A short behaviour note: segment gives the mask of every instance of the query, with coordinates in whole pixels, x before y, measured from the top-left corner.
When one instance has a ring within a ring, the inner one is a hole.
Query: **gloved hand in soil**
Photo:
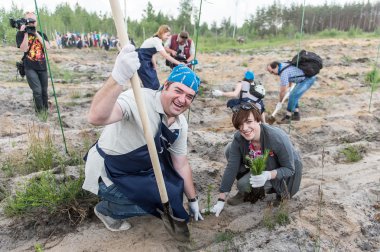
[[[266,181],[271,179],[271,173],[268,171],[263,171],[262,174],[254,176],[255,175],[251,175],[249,180],[252,187],[254,188],[263,187]]]
[[[130,44],[127,44],[121,51],[118,55],[116,59],[114,67],[111,74],[113,78],[119,85],[123,85],[124,84],[130,79],[140,66],[139,58],[134,46]]]
[[[213,96],[218,97],[222,96],[223,94],[223,92],[219,90],[213,90],[212,93]]]
[[[215,213],[215,216],[218,217],[219,217],[220,214],[224,207],[225,202],[220,200],[218,200],[216,204],[212,207],[210,211],[211,213]]]
[[[201,220],[203,220],[203,218],[200,212],[199,207],[198,200],[197,200],[193,202],[189,202],[189,206],[191,214],[194,216],[194,220],[196,221]]]

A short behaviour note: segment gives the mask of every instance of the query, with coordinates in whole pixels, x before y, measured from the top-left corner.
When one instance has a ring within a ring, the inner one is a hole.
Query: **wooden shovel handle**
[[[153,136],[149,122],[141,89],[139,81],[137,74],[134,74],[131,80],[132,87],[134,94],[139,113],[142,123],[144,132],[144,136],[147,143],[149,153],[157,183],[162,203],[168,202],[168,198],[166,189],[163,177],[155,144]],[[127,31],[127,24],[123,22],[123,16],[121,11],[121,7],[118,0],[109,0],[111,5],[112,13],[116,28],[119,39],[120,39],[121,45],[123,47],[129,43]]]
[[[297,84],[293,84],[289,91],[286,93],[281,102],[281,104],[283,104],[289,96],[292,91]],[[273,117],[278,113],[279,109],[276,108],[272,114],[271,116]]]

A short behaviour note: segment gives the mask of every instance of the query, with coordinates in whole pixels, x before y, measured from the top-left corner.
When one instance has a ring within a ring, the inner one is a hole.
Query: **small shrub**
[[[351,146],[349,146],[340,151],[345,156],[346,160],[346,162],[356,162],[362,159],[363,158],[360,149],[359,151],[359,147]]]
[[[57,216],[66,213],[68,214],[67,218],[75,224],[79,223],[86,217],[86,213],[88,210],[88,206],[84,207],[79,206],[81,202],[90,200],[91,198],[88,193],[82,189],[82,185],[84,178],[83,174],[77,179],[66,177],[61,181],[57,180],[51,172],[45,172],[39,177],[35,177],[31,179],[24,185],[16,191],[15,195],[7,199],[4,208],[4,213],[8,216],[32,216],[37,217],[42,213],[48,216]]]
[[[376,90],[378,87],[380,83],[380,73],[378,69],[376,68],[373,69],[373,70],[366,74],[365,81],[369,84],[371,85],[372,90]]]

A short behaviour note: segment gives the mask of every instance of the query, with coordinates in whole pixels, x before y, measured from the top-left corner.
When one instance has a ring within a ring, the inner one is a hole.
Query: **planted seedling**
[[[211,192],[213,188],[214,187],[210,184],[209,183],[207,190],[207,205],[206,209],[204,213],[206,215],[210,215],[211,213]]]
[[[265,172],[266,164],[269,154],[269,150],[265,150],[263,155],[252,158],[251,157],[247,155],[245,159],[252,175],[257,176],[257,175],[261,175],[264,170]],[[245,194],[244,199],[244,201],[248,201],[252,203],[252,204],[256,202],[260,199],[264,199],[265,197],[265,193],[264,186],[256,188],[251,188],[250,192]]]

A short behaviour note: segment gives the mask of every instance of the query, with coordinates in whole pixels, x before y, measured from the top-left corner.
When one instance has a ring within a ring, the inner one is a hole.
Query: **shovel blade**
[[[266,122],[271,125],[276,121],[275,117],[271,115],[267,118],[266,117]]]
[[[156,210],[160,213],[160,214],[162,221],[163,219],[164,226],[171,236],[175,238],[177,240],[182,242],[186,242],[190,241],[190,234],[186,221],[183,219],[178,218],[173,216],[172,210],[169,204],[169,202],[165,203],[163,203],[163,208],[164,212],[159,209]]]

